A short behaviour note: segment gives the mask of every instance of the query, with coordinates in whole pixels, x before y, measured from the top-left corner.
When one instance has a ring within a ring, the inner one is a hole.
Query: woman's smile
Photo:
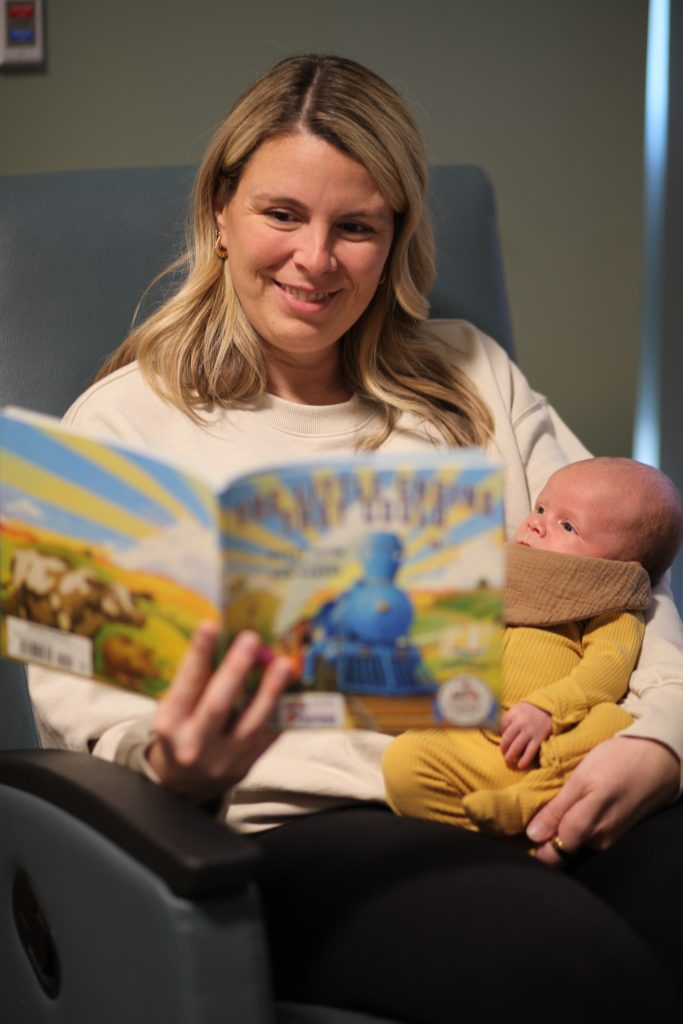
[[[302,312],[312,312],[317,309],[327,308],[326,307],[334,296],[338,293],[336,290],[326,291],[316,291],[309,289],[287,285],[274,278],[274,283],[290,298],[296,302],[303,304]]]

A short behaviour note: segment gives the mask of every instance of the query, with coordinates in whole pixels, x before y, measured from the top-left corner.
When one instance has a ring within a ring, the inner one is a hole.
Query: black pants
[[[683,1017],[676,981],[683,968],[683,805],[676,805],[643,822],[606,853],[588,856],[558,871],[536,861],[514,841],[492,839],[444,824],[396,817],[382,807],[365,805],[305,817],[255,837],[266,853],[262,885],[274,965],[276,995],[280,999],[356,1009],[410,1024],[444,1024],[449,1021],[546,1020],[553,1022],[680,1022]]]

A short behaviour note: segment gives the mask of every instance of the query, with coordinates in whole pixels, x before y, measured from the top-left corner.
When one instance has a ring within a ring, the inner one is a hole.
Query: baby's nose
[[[527,521],[527,525],[530,530],[542,536],[545,534],[545,525],[542,517],[536,514],[531,514]]]

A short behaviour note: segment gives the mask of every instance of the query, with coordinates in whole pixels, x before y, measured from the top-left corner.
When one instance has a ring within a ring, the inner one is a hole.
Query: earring
[[[216,238],[214,246],[214,250],[215,254],[220,260],[225,261],[228,257],[228,249],[223,245],[221,240],[220,231],[216,231]]]

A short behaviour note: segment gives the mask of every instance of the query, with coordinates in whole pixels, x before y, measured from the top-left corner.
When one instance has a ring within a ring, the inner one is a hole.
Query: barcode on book
[[[93,656],[93,642],[87,638],[67,633],[14,617],[8,616],[6,620],[7,634],[6,643],[8,656],[24,661],[41,663],[55,669],[88,676],[92,676]]]

